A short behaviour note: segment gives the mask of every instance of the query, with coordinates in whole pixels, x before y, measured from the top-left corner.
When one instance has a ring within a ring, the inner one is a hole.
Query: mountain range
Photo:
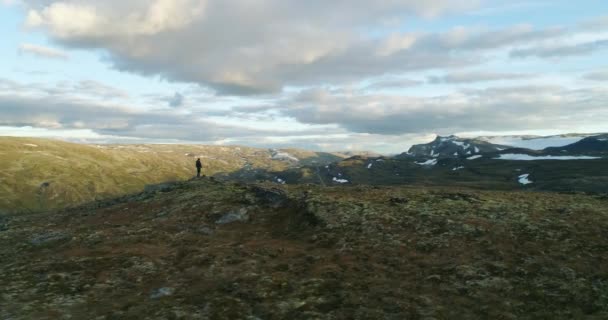
[[[0,159],[5,166],[0,173],[0,212],[26,212],[62,208],[91,201],[110,198],[139,191],[150,185],[171,181],[185,180],[192,177],[194,160],[200,157],[203,162],[203,174],[227,181],[232,180],[247,182],[268,181],[280,184],[293,184],[310,183],[325,185],[347,185],[360,184],[383,185],[438,185],[510,190],[521,189],[600,193],[608,191],[608,134],[592,135],[571,135],[544,137],[500,137],[460,138],[455,136],[439,137],[429,143],[412,146],[408,152],[395,156],[382,156],[369,152],[315,152],[297,149],[264,149],[236,146],[166,145],[85,145],[45,139],[0,137]],[[508,145],[497,141],[510,141],[513,145]],[[535,145],[534,149],[520,147]]]

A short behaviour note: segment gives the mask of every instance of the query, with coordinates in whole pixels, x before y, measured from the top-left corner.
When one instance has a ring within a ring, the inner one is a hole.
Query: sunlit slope
[[[231,172],[245,168],[280,171],[296,164],[282,159],[273,159],[269,150],[244,147],[238,147],[186,145],[84,145],[45,139],[0,137],[0,159],[3,165],[0,175],[0,211],[32,211],[61,207],[93,200],[139,191],[147,185],[166,181],[191,178],[194,173],[194,162],[197,157],[202,158],[204,174],[210,175],[222,172]],[[299,155],[302,159],[310,162],[312,158],[319,157],[320,161],[334,160],[339,158],[328,154],[306,153]]]

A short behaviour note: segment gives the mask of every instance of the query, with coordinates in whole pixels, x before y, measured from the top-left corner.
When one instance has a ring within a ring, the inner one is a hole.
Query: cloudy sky
[[[81,142],[241,144],[264,147],[300,147],[318,150],[370,150],[385,153],[402,152],[413,143],[426,142],[436,134],[487,135],[518,134],[551,134],[575,132],[608,132],[608,0],[333,0],[0,0],[0,135],[57,137]]]

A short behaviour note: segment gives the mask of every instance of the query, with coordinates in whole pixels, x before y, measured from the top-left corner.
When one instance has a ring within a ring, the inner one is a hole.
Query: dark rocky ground
[[[475,191],[462,188],[369,187],[365,186],[325,188],[313,185],[240,185],[203,179],[148,189],[145,193],[62,211],[0,217],[0,319],[488,319],[608,319],[608,198],[597,196],[532,192]]]

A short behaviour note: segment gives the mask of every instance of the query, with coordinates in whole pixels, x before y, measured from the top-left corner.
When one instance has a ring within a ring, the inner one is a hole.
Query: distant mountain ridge
[[[514,136],[492,137],[462,138],[453,135],[449,136],[437,136],[435,140],[425,144],[414,145],[406,153],[402,153],[398,158],[415,158],[438,159],[468,157],[485,154],[518,153],[540,155],[603,155],[608,154],[608,134],[570,134],[554,136]],[[493,143],[499,141],[504,143]],[[513,143],[508,144],[503,142]]]
[[[476,138],[462,138],[452,135],[450,136],[437,136],[435,140],[426,144],[420,144],[412,146],[407,153],[403,153],[398,157],[420,157],[443,158],[456,158],[464,156],[471,156],[485,153],[502,151],[511,147],[495,144]]]

